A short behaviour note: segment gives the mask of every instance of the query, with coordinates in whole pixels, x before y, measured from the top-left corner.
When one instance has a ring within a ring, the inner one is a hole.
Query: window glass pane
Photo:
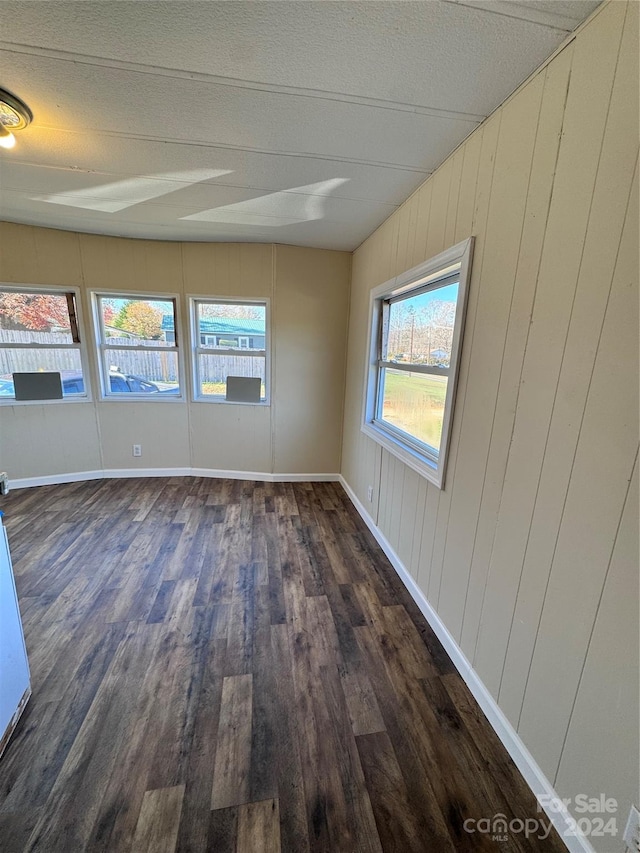
[[[28,343],[73,344],[66,294],[40,294],[0,291],[0,343]]]
[[[109,389],[111,393],[162,394],[180,394],[177,352],[121,350],[111,349],[106,352],[106,364],[109,374]]]
[[[450,363],[458,293],[458,282],[435,288],[414,296],[390,303],[389,310],[388,338],[383,360],[405,363],[416,363],[447,367]]]
[[[266,337],[266,309],[264,305],[198,302],[197,307],[198,333],[198,346],[202,348],[221,349],[245,349],[264,350]]]
[[[14,397],[14,388],[12,376],[13,372],[26,372],[55,371],[61,374],[64,395],[85,394],[84,378],[82,372],[80,353],[78,349],[20,349],[0,347],[0,397]]]
[[[265,371],[265,358],[256,356],[252,357],[240,356],[206,354],[199,356],[199,372],[200,394],[204,396],[215,396],[224,398],[226,394],[226,380],[228,376],[251,377],[259,377],[261,381],[261,400],[266,399]]]
[[[112,346],[126,345],[131,346],[175,346],[175,317],[174,304],[171,300],[150,299],[115,298],[100,297],[99,309],[104,330],[106,344]]]
[[[412,437],[438,451],[440,447],[448,378],[396,370],[381,370],[382,392],[381,396],[382,406],[382,419],[397,428],[407,433]]]

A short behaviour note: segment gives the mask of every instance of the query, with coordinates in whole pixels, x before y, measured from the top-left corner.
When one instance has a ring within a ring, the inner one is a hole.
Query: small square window
[[[78,315],[77,292],[60,289],[17,289],[7,286],[0,286],[0,401],[15,403],[14,373],[59,373],[62,387],[63,400],[88,400],[88,386],[83,347],[80,338]]]
[[[218,299],[193,299],[191,303],[192,314],[193,363],[195,399],[201,401],[226,402],[237,402],[237,398],[229,392],[228,379],[260,379],[259,404],[267,404],[268,397],[268,306],[266,301],[234,301]]]
[[[182,395],[178,342],[177,305],[175,298],[158,296],[145,297],[123,294],[94,294],[94,303],[103,394],[105,398],[153,400],[180,399]]]

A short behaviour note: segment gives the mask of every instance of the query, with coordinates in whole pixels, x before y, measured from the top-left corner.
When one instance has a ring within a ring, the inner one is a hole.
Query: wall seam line
[[[573,55],[572,55],[568,73],[560,129],[550,193],[545,218],[544,232],[538,260],[538,265],[532,299],[529,323],[527,327],[522,361],[519,373],[518,389],[515,404],[517,412],[522,384],[522,377],[526,360],[533,316],[540,277],[540,269],[547,237],[547,232],[550,213],[553,203],[555,188],[555,180],[562,142],[567,104],[572,72]],[[531,518],[528,530],[520,568],[520,573],[516,595],[516,605],[524,571],[525,558],[531,531],[532,520]],[[508,637],[498,690],[498,696],[501,690],[515,614],[515,605],[509,629]],[[510,435],[510,451],[516,430],[516,416],[513,423]],[[509,468],[509,451],[505,476]],[[500,501],[499,514],[502,508],[502,500]]]
[[[517,285],[519,261],[522,248],[522,242],[527,220],[527,209],[530,192],[536,144],[537,145],[547,72],[545,68],[537,114],[535,135],[532,148],[524,203],[518,245],[518,251],[510,297],[509,311],[507,317],[504,342],[502,350],[496,395],[496,404],[493,412],[489,442],[485,464],[478,512],[476,520],[463,608],[460,632],[460,642],[462,642],[463,631],[474,557],[480,524],[487,480],[487,474],[491,460],[496,416],[498,409],[509,331]],[[495,538],[495,526],[491,552],[487,568],[487,581],[489,576]],[[500,489],[500,503],[504,486],[504,476]],[[477,636],[474,648],[474,657],[477,650]]]
[[[543,460],[546,455],[556,403],[560,379],[575,302],[584,255],[584,246],[589,227],[593,205],[593,201],[606,133],[612,95],[615,82],[626,18],[627,10],[625,8],[625,17],[620,28],[620,35],[615,65],[611,80],[611,90],[609,96],[596,168],[593,181],[593,186],[584,233],[585,237],[576,274],[576,282],[566,334],[564,339],[557,384],[555,390],[543,453]],[[517,725],[518,731],[521,723],[536,648],[538,644],[539,633],[551,579],[557,546],[564,517],[569,488],[567,487],[560,516],[543,599],[538,620],[536,635],[529,664]],[[588,388],[580,423],[569,476],[569,484],[571,479],[588,399],[590,393]],[[542,472],[542,468],[539,473],[533,512],[531,522],[532,524],[538,499]],[[594,357],[593,372],[598,354]]]
[[[612,563],[616,545],[629,496],[634,473],[637,467],[639,452],[637,448],[627,486],[626,492],[612,545],[611,551],[602,584],[596,609],[587,644],[584,658],[582,664],[564,736],[553,781],[554,788],[556,785],[573,716],[589,653],[595,630],[598,615],[604,594]]]
[[[480,266],[476,280],[478,291],[472,326],[471,339],[468,343],[469,363],[469,372],[470,367],[482,286],[482,273],[484,266],[486,239],[490,217],[496,163],[498,156],[503,112],[501,108],[497,116],[498,128],[491,167],[491,173],[484,226],[484,233]],[[451,489],[444,536],[444,541],[442,553],[442,562],[435,605],[438,610],[442,586],[442,580],[449,530],[449,525],[454,495],[455,479],[450,469],[447,474]],[[463,424],[469,378],[467,374],[462,405],[454,410],[453,418],[458,418],[460,423]],[[462,425],[453,459],[449,459],[449,466],[453,460],[453,472],[456,472],[460,446],[462,439]],[[474,202],[474,219],[475,217],[475,204],[477,199],[478,185],[476,180],[476,198]],[[463,338],[463,349],[466,343]]]

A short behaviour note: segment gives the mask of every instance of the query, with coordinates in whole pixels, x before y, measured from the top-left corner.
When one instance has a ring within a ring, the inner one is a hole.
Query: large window
[[[469,239],[431,260],[376,288],[371,296],[371,326],[368,373],[366,385],[363,431],[437,485],[443,487],[449,436],[451,427],[473,239]]]
[[[52,383],[58,387],[57,396],[64,400],[83,400],[88,398],[88,382],[78,320],[78,299],[76,291],[59,288],[16,288],[0,284],[0,402],[16,403],[15,374],[52,373],[61,376]]]
[[[191,303],[192,344],[195,400],[203,401],[266,404],[268,400],[268,303],[264,300],[235,301],[220,299],[205,299],[193,298]]]
[[[152,401],[178,399],[182,397],[178,342],[177,299],[167,296],[144,296],[94,293],[94,307],[103,397],[126,400],[141,399]]]

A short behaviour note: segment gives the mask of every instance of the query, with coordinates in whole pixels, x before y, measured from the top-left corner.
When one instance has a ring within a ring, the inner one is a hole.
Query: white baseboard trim
[[[341,475],[333,473],[288,473],[274,474],[262,472],[252,472],[232,470],[222,470],[194,468],[189,470],[191,476],[247,480],[252,481],[277,482],[338,482]]]
[[[590,842],[576,827],[574,819],[512,725],[504,714],[439,616],[430,604],[423,593],[369,513],[345,479],[340,475],[340,482],[353,504],[396,571],[439,640],[528,785],[542,804],[547,815],[554,825],[570,853],[596,853]],[[554,808],[548,808],[543,804],[552,804]]]
[[[105,475],[104,471],[100,470],[48,475],[27,478],[9,479],[9,485],[10,489],[18,489],[46,485],[55,485],[88,480],[104,479]]]
[[[137,478],[151,478],[155,477],[162,478],[189,476],[191,468],[142,468],[140,469],[105,469],[102,473],[104,479]]]
[[[47,485],[55,485],[74,482],[101,479],[126,478],[141,478],[156,477],[163,478],[192,476],[222,479],[238,479],[250,481],[275,482],[338,482],[341,475],[333,473],[290,473],[276,474],[261,472],[197,468],[141,468],[139,469],[109,469],[48,475],[24,478],[10,479],[9,483],[10,489],[19,489]]]

